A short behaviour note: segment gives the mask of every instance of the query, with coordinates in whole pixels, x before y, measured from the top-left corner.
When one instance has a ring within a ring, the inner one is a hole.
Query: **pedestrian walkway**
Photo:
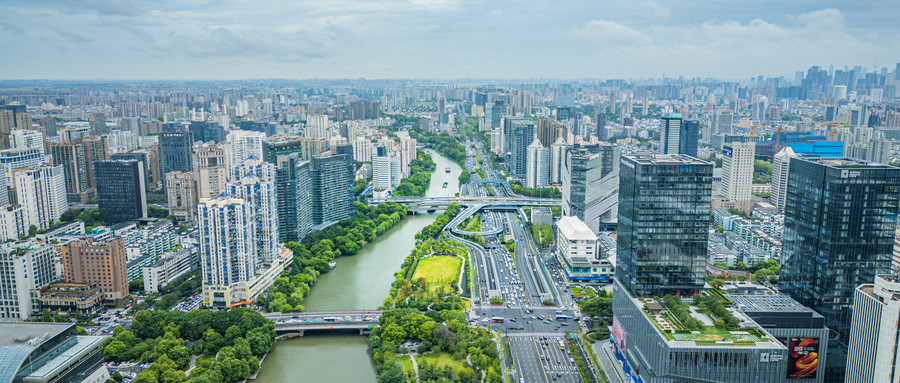
[[[612,346],[608,341],[601,341],[591,345],[598,354],[598,358],[603,369],[610,383],[625,383],[629,382],[624,371],[613,353]]]
[[[417,363],[413,354],[410,354],[410,358],[413,368],[414,371],[416,375],[416,381],[414,382],[418,383],[419,381],[418,372]]]

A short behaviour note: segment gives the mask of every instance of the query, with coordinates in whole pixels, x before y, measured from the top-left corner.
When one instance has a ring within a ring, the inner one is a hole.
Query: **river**
[[[436,213],[411,215],[364,247],[354,256],[338,258],[336,269],[320,276],[303,303],[304,307],[311,311],[376,309],[388,294],[394,275],[415,244],[414,235],[437,217]],[[325,383],[334,382],[376,382],[376,375],[373,363],[367,352],[367,345],[364,337],[354,334],[320,335],[311,334],[303,337],[279,342],[266,357],[255,382],[268,383],[303,380]],[[461,169],[455,162],[429,149],[425,149],[437,165],[425,196],[432,197],[454,196],[459,189],[458,179]],[[445,181],[449,184],[447,188],[441,187]],[[445,172],[446,167],[452,168],[450,173]]]

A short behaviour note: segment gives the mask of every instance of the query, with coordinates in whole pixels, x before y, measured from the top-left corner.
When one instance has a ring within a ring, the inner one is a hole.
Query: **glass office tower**
[[[646,297],[679,294],[691,295],[704,287],[707,255],[707,244],[711,206],[712,164],[686,155],[663,155],[640,154],[636,155],[623,155],[620,160],[617,259],[616,276],[635,296]]]
[[[827,381],[842,381],[848,346],[854,291],[859,285],[873,283],[876,274],[889,274],[900,198],[900,168],[848,158],[791,158],[786,192],[783,252],[779,283],[780,290],[804,305],[813,308],[825,317],[827,326],[833,331],[829,345],[828,364],[825,369]]]

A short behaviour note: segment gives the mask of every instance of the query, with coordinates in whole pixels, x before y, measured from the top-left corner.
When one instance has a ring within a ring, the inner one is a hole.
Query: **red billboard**
[[[820,342],[819,338],[807,337],[790,337],[787,344],[789,350],[787,374],[787,378],[791,379],[816,378]]]

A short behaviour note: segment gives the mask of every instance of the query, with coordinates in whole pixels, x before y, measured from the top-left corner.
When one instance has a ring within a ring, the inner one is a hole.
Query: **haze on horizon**
[[[900,44],[900,5],[894,1],[790,1],[724,2],[713,0],[683,0],[677,1],[629,0],[552,2],[548,1],[393,0],[379,1],[319,0],[299,2],[284,0],[248,1],[165,0],[141,2],[128,0],[9,0],[0,5],[0,79],[114,79],[377,78],[615,78],[690,77],[747,78],[758,75],[788,77],[813,65],[830,66],[894,67],[899,60],[896,49]]]

